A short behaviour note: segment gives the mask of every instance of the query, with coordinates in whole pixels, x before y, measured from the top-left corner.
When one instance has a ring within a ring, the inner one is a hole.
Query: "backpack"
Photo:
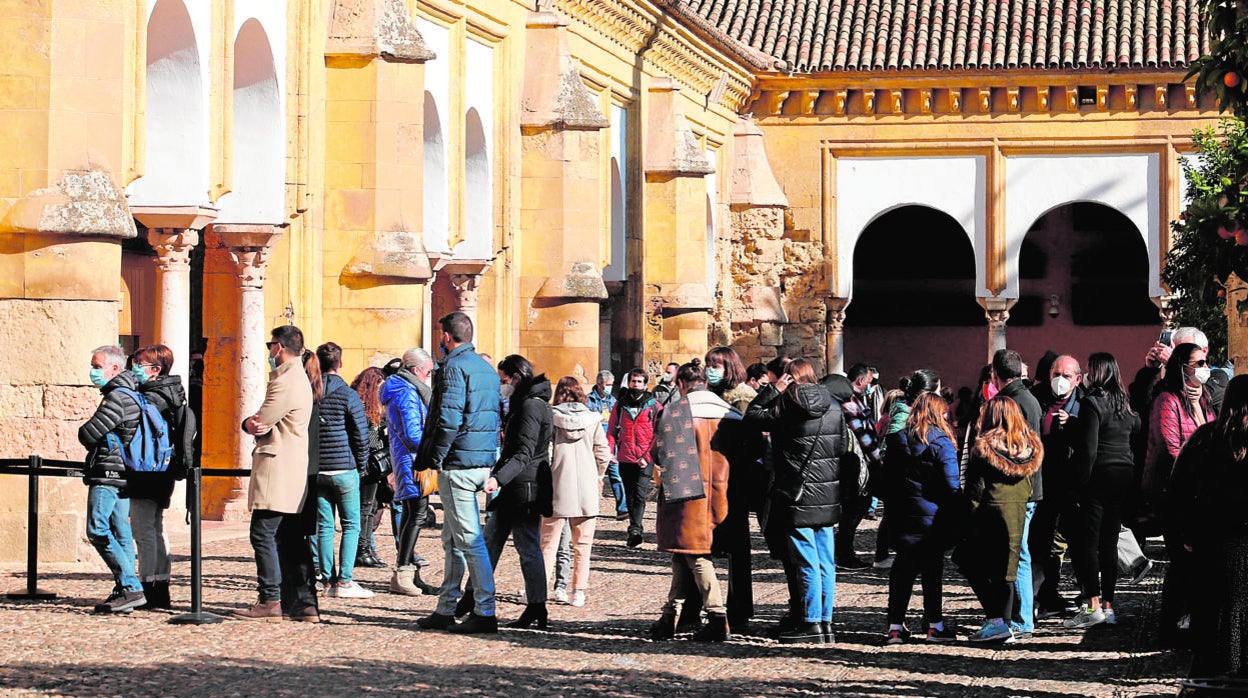
[[[110,432],[106,437],[110,448],[118,451],[127,470],[139,472],[164,472],[168,469],[173,450],[169,436],[168,425],[156,406],[150,403],[138,393],[127,388],[117,388],[117,391],[127,395],[136,402],[140,410],[140,417],[134,434],[129,442],[123,445],[116,434]]]

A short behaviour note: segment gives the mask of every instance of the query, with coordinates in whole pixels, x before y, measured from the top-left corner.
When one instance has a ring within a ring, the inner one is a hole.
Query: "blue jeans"
[[[606,476],[613,492],[616,503],[616,511],[617,515],[628,515],[627,496],[625,490],[624,484],[619,471],[619,463],[613,462],[608,465],[606,472]]]
[[[834,531],[832,526],[810,528],[793,528],[788,535],[788,542],[801,590],[804,619],[807,623],[829,622],[832,618],[835,586]]]
[[[493,569],[481,527],[481,516],[478,496],[489,476],[490,468],[474,468],[438,472],[438,487],[444,510],[442,537],[444,552],[444,575],[436,612],[443,615],[452,615],[462,593],[461,586],[465,570],[470,574],[475,600],[474,614],[481,616],[495,616],[495,610]]]
[[[353,470],[335,475],[317,475],[317,542],[320,576],[327,584],[337,582],[347,583],[352,581],[360,534],[360,487],[358,471]],[[341,522],[342,536],[338,574],[334,575],[334,563],[335,509]]]
[[[142,591],[142,585],[135,572],[136,550],[129,519],[130,509],[130,500],[119,496],[118,488],[105,485],[91,485],[88,490],[86,535],[112,573],[117,588],[130,592]]]
[[[1020,555],[1015,583],[1015,595],[1018,611],[1015,619],[1011,620],[1010,624],[1011,630],[1025,632],[1034,632],[1034,593],[1032,585],[1032,563],[1028,543],[1030,526],[1036,507],[1036,502],[1029,502],[1026,506],[1026,514],[1022,538]]]

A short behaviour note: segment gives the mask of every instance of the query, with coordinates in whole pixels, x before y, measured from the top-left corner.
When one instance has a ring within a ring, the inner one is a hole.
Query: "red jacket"
[[[607,430],[608,446],[618,462],[625,463],[635,463],[648,462],[650,452],[654,439],[654,427],[661,409],[655,399],[651,396],[646,398],[640,408],[630,408],[623,406],[622,401],[618,401],[611,413]]]

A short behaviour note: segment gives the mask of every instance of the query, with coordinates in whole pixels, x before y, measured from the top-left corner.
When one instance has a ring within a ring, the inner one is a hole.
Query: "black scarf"
[[[643,389],[637,389],[627,388],[620,391],[618,398],[618,404],[625,408],[632,409],[638,409],[645,405],[654,396],[650,391]]]

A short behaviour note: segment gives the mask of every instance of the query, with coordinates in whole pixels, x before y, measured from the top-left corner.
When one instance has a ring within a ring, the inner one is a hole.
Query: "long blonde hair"
[[[923,392],[915,398],[909,415],[907,424],[913,431],[918,441],[924,445],[928,445],[928,434],[933,427],[943,432],[951,441],[955,441],[952,430],[947,420],[948,405],[945,400],[935,393],[929,392]]]

